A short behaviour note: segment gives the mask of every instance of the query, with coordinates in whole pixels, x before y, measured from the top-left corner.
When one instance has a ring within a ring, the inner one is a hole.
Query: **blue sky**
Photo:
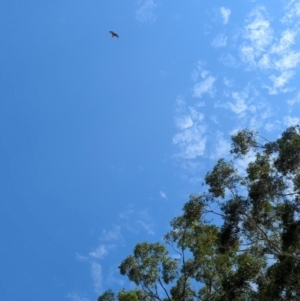
[[[117,266],[130,253],[137,241],[160,241],[169,228],[169,222],[181,209],[189,194],[201,192],[203,178],[219,157],[226,157],[230,147],[230,135],[239,129],[247,127],[256,130],[269,139],[275,139],[286,127],[299,123],[300,1],[164,1],[160,0],[104,1],[57,0],[53,1],[11,0],[0,4],[0,32],[2,44],[0,50],[0,135],[1,179],[0,232],[2,239],[0,254],[0,287],[2,300],[52,300],[91,301],[109,287],[117,290],[127,286],[126,278],[119,276]],[[120,39],[110,38],[109,29],[118,32]]]

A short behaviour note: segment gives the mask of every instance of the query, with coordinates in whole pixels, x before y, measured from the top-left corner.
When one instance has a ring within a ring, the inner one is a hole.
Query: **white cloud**
[[[190,159],[194,159],[199,156],[202,156],[204,153],[207,139],[204,135],[205,129],[201,128],[195,128],[192,130],[184,133],[178,134],[174,137],[173,142],[178,145],[181,150],[180,154],[183,158]]]
[[[268,76],[268,81],[271,81],[271,85],[267,84],[263,85],[269,90],[270,94],[274,95],[280,92],[286,92],[292,90],[286,87],[288,83],[294,75],[294,70],[300,63],[300,51],[293,50],[292,47],[295,43],[296,38],[299,33],[299,29],[295,25],[294,28],[283,29],[278,39],[276,36],[273,29],[271,27],[270,20],[267,16],[266,9],[261,6],[254,9],[246,23],[244,32],[245,42],[240,47],[240,55],[243,62],[247,64],[249,68],[255,68],[257,67],[262,70],[268,70],[269,75],[271,71],[277,72]]]
[[[124,286],[125,281],[122,279],[118,279],[120,278],[115,277],[115,274],[119,275],[119,268],[118,270],[117,266],[113,266],[109,268],[108,276],[106,277],[105,284],[106,284],[110,287],[116,284],[121,287]]]
[[[221,7],[220,10],[221,15],[223,20],[223,24],[227,24],[228,23],[231,12],[231,10],[227,8],[223,7]]]
[[[204,69],[205,64],[206,63],[202,61],[198,61],[195,68],[194,69],[192,73],[192,79],[195,83],[197,81],[200,76],[203,80],[205,78],[209,75],[209,71],[208,71]]]
[[[89,253],[89,256],[93,258],[101,259],[106,255],[108,254],[108,247],[104,245],[101,245],[93,251]]]
[[[87,261],[89,259],[88,256],[84,256],[76,252],[76,254],[75,255],[77,260],[82,261]]]
[[[264,7],[260,6],[255,9],[251,12],[248,20],[246,20],[246,24],[244,28],[244,32],[245,42],[240,47],[240,54],[243,62],[248,63],[251,68],[256,67],[256,58],[264,54],[270,45],[273,39],[273,29],[271,28],[270,21],[266,16],[266,11]],[[267,56],[263,60],[262,58],[260,65],[266,68]]]
[[[123,238],[120,231],[121,231],[121,227],[119,226],[114,225],[113,229],[111,230],[109,230],[103,229],[102,232],[100,239],[106,241],[111,241],[116,240],[120,241],[124,239]]]
[[[253,48],[255,52],[260,52],[264,51],[271,42],[273,38],[273,31],[270,25],[270,20],[266,19],[265,8],[261,6],[255,9],[250,15],[250,20],[246,23],[248,23],[245,27],[245,35],[248,40]]]
[[[290,48],[295,42],[295,40],[296,32],[290,29],[289,29],[282,31],[281,37],[278,43],[274,43],[272,46],[270,50],[271,53],[280,54],[284,52]]]
[[[153,229],[154,225],[152,221],[152,219],[147,211],[148,210],[135,210],[133,209],[133,205],[129,205],[129,209],[128,209],[119,215],[122,221],[122,228],[125,228],[129,231],[134,233],[138,233],[142,230],[147,232],[147,234],[151,235],[155,234]]]
[[[183,159],[193,159],[199,156],[202,156],[204,152],[206,143],[206,139],[205,135],[206,127],[203,122],[204,120],[204,115],[200,112],[196,106],[194,107],[187,106],[184,100],[179,97],[176,101],[176,112],[175,123],[179,131],[174,135],[173,140],[173,144],[177,146],[179,150],[176,157]],[[202,108],[201,106],[198,108]]]
[[[247,110],[247,106],[244,99],[240,98],[237,98],[235,103],[231,102],[227,102],[227,104],[230,110],[236,114],[239,115],[243,113]],[[245,115],[240,116],[242,117]]]
[[[217,48],[220,47],[225,47],[227,42],[227,36],[226,36],[223,34],[218,34],[212,42],[211,44],[212,46]]]
[[[84,297],[82,297],[75,293],[70,293],[65,296],[69,299],[71,299],[73,301],[90,301],[90,300]]]
[[[279,129],[280,125],[280,122],[278,120],[274,120],[276,121],[266,123],[264,127],[264,129],[268,132],[275,131],[273,130]]]
[[[236,68],[239,66],[239,63],[236,58],[232,55],[228,53],[227,54],[223,54],[220,58],[221,63],[225,66],[227,67]]]
[[[132,219],[131,217],[133,213],[134,215],[135,211],[132,209],[130,208],[125,211],[119,214],[119,218],[122,220],[130,220]]]
[[[215,91],[214,85],[215,79],[213,76],[209,76],[202,81],[194,85],[193,92],[193,97],[196,97],[201,98],[203,94],[208,93],[211,97],[214,95]]]
[[[300,119],[297,117],[285,116],[284,119],[283,123],[284,121],[284,124],[288,127],[293,126],[299,124],[300,124]]]
[[[102,291],[102,268],[100,264],[94,261],[92,261],[91,264],[91,271],[93,280],[94,288],[95,293],[100,294]]]
[[[141,1],[141,0],[138,3],[138,8],[136,11],[136,18],[139,22],[146,23],[153,23],[156,19],[156,15],[154,14],[154,10],[157,6],[154,2],[153,0],[145,0]]]
[[[183,177],[186,181],[187,180],[192,183],[200,183],[199,176],[195,175],[199,170],[203,169],[204,163],[198,161],[193,159],[185,159],[187,160],[182,160],[179,162],[182,169],[190,175],[184,174]],[[191,176],[190,178],[191,174],[193,174],[192,179]]]
[[[181,115],[183,116],[176,117],[175,120],[176,126],[181,130],[183,130],[189,128],[193,126],[193,121],[191,116],[189,115]]]
[[[203,102],[199,102],[195,104],[195,107],[200,108],[201,107],[205,107],[205,102],[201,101]]]
[[[242,45],[240,49],[241,57],[242,61],[249,64],[250,67],[255,67],[256,64],[255,59],[255,52],[253,47],[251,46]]]
[[[280,92],[287,92],[291,90],[287,88],[284,88],[285,86],[288,82],[294,75],[294,72],[292,71],[283,71],[279,76],[271,75],[269,78],[273,84],[273,86],[272,87],[268,86],[264,86],[269,90],[269,94],[274,95],[278,94]]]
[[[250,162],[251,162],[255,161],[256,155],[257,154],[253,151],[250,151],[247,155],[240,159],[238,159],[235,161],[235,165],[237,169],[238,174],[242,176],[246,176],[247,174],[247,168]]]
[[[299,18],[300,14],[300,2],[295,0],[291,0],[285,8],[286,12],[287,11],[285,15],[282,19],[281,21],[285,23],[289,23],[293,22],[295,17],[298,18]]]
[[[162,191],[160,191],[160,195],[163,199],[168,200],[166,193]]]
[[[216,142],[210,156],[211,159],[217,159],[226,157],[229,153],[231,146],[230,142],[224,138],[224,134],[218,131],[215,135],[215,139],[214,139]]]
[[[196,107],[189,107],[189,112],[191,117],[193,121],[197,122],[202,121],[204,120],[204,116],[201,112],[197,111]]]
[[[114,248],[114,245],[105,245],[101,244],[95,249],[90,252],[89,252],[88,256],[83,256],[77,253],[76,254],[76,258],[79,260],[83,261],[87,261],[88,259],[90,266],[91,270],[91,274],[93,281],[94,291],[99,295],[102,291],[102,280],[103,278],[101,265],[96,261],[102,259],[108,254],[108,250]],[[71,298],[72,297],[74,301],[87,301],[84,299],[76,299],[78,295],[72,295],[68,296]]]
[[[151,218],[146,210],[134,210],[133,206],[129,205],[129,209],[125,212],[119,215],[119,220],[120,226],[114,226],[111,231],[103,229],[99,239],[101,241],[118,242],[122,241],[121,229],[126,229],[133,233],[145,232],[149,235],[154,235],[154,230],[153,232],[154,224]],[[109,273],[106,278],[100,263],[104,257],[110,255],[110,250],[115,248],[115,244],[101,244],[90,251],[86,257],[76,252],[76,258],[81,261],[87,261],[90,267],[91,277],[93,281],[93,287],[96,294],[99,294],[103,292],[103,283],[111,285],[111,284],[116,283],[120,285],[124,285],[124,281],[118,279],[114,276],[114,272],[111,268]],[[87,299],[83,298],[76,294],[68,294],[67,297],[73,301],[90,301]]]
[[[293,105],[300,102],[300,92],[298,92],[298,94],[293,98],[288,100],[287,102],[290,106],[294,106]]]
[[[251,117],[248,123],[249,124],[249,128],[254,129],[252,130],[256,129],[258,129],[263,126],[262,118],[259,117],[261,116],[257,116],[255,115]]]
[[[299,64],[300,60],[300,52],[296,52],[292,51],[284,55],[283,56],[283,57],[275,62],[275,65],[276,69],[280,71],[292,69],[296,67]]]
[[[281,38],[270,47],[269,53],[264,54],[262,58],[259,63],[259,67],[267,69],[270,68],[280,72],[282,72],[278,75],[272,74],[269,78],[272,83],[272,87],[267,87],[270,94],[277,94],[280,92],[286,92],[292,90],[289,88],[284,88],[288,83],[295,73],[292,69],[294,69],[299,65],[300,61],[300,51],[295,51],[290,48],[295,44],[295,38],[297,34],[296,30],[289,29],[285,30],[281,33]]]
[[[225,47],[215,60],[220,60],[222,64],[217,73],[208,71],[207,63],[199,62],[192,75],[192,96],[199,98],[185,101],[181,100],[181,104],[175,115],[176,131],[172,139],[177,151],[176,157],[181,166],[187,166],[191,169],[194,164],[204,161],[199,157],[220,157],[229,152],[229,142],[213,128],[215,122],[220,129],[224,125],[231,127],[235,123],[242,127],[249,127],[256,130],[274,131],[281,129],[283,125],[289,126],[299,122],[300,118],[295,112],[300,102],[300,93],[293,95],[287,94],[289,100],[271,96],[280,93],[299,90],[296,86],[296,77],[300,63],[300,51],[297,43],[300,36],[300,0],[290,2],[289,13],[294,18],[291,24],[277,24],[281,17],[272,9],[273,19],[264,6],[257,6],[246,18],[241,28],[235,28],[230,36],[224,31],[211,39],[211,47]],[[197,108],[194,101],[205,101],[205,108]],[[226,108],[226,114],[219,114],[221,110],[216,108]],[[223,66],[228,67],[241,68],[238,70],[229,70]],[[239,77],[234,82],[230,79],[234,76]],[[224,18],[224,24],[229,20]],[[222,84],[218,81],[221,76]],[[242,68],[251,72],[244,72]],[[208,98],[216,96],[214,100]]]
[[[264,109],[264,111],[261,111],[259,117],[259,118],[264,119],[264,120],[269,118],[273,115],[271,107],[266,104],[261,102],[261,101],[260,99],[260,104],[256,106],[258,107],[256,108],[262,109],[260,110]]]
[[[138,224],[150,235],[154,235],[154,231],[153,229],[154,225],[153,224],[152,219],[149,214],[147,210],[141,210],[137,212],[138,220],[135,222]]]
[[[246,111],[249,111],[254,112],[256,108],[252,105],[247,104],[246,100],[247,100],[249,96],[249,92],[247,90],[240,92],[232,92],[230,96],[234,101],[228,101],[224,103],[220,103],[216,104],[216,107],[222,107],[230,110],[241,118],[245,116]]]
[[[273,67],[273,64],[271,59],[269,55],[270,54],[263,54],[261,58],[258,62],[258,66],[262,69],[269,69]],[[252,60],[252,65],[254,62],[254,57]]]
[[[195,165],[195,163],[191,164],[191,161],[204,155],[208,138],[206,136],[207,127],[204,121],[203,107],[207,106],[204,101],[197,103],[192,106],[187,106],[185,101],[180,96],[176,101],[176,110],[175,123],[178,131],[173,138],[173,143],[177,148],[178,150],[174,158],[179,159],[181,167]],[[209,71],[204,69],[205,63],[199,60],[192,74],[192,79],[196,82],[192,91],[192,97],[202,98],[205,94],[209,94],[210,97],[213,97],[216,91],[214,84],[217,79],[211,75]]]
[[[212,120],[216,125],[220,123],[219,122],[218,119],[216,115],[212,115],[211,117],[210,115],[210,120]]]
[[[205,131],[206,133],[206,129],[205,125],[197,124],[192,127],[184,130],[176,134],[173,139],[173,143],[178,146],[180,150],[179,155],[181,157],[185,159],[194,159],[199,156],[201,156],[204,154],[206,142]]]
[[[137,224],[146,231],[148,235],[154,235],[153,226],[153,224],[152,223],[148,223],[143,220],[137,220]]]

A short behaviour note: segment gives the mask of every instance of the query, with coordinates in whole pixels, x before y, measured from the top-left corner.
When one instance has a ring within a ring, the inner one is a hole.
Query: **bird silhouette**
[[[113,31],[109,31],[109,32],[113,38],[114,37],[119,38],[118,34]]]

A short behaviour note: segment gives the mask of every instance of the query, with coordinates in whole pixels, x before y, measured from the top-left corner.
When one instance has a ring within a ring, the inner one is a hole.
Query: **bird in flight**
[[[112,31],[109,31],[109,32],[112,36],[113,37],[119,38],[118,34]]]

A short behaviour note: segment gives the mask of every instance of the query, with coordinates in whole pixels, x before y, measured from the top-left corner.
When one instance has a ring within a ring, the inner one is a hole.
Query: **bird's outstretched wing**
[[[109,31],[109,32],[112,36],[113,37],[119,38],[118,34],[112,31]]]

